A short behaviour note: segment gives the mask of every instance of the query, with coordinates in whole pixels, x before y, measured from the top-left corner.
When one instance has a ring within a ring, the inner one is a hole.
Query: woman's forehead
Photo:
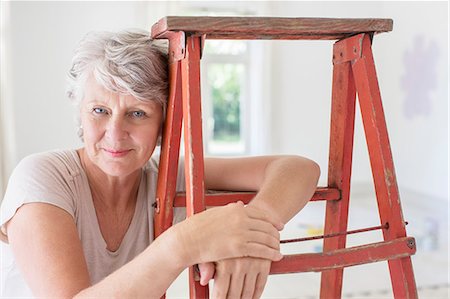
[[[150,108],[159,107],[159,103],[150,100],[146,101],[140,100],[131,95],[127,94],[120,93],[109,90],[96,80],[94,76],[90,75],[86,80],[84,102],[85,104],[94,102],[96,103],[111,104],[115,102],[120,102],[121,104],[130,105],[137,106],[135,105],[150,107]]]

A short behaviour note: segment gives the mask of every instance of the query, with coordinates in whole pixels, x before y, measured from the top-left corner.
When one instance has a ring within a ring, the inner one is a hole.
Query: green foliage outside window
[[[211,64],[208,69],[208,80],[211,87],[213,106],[213,113],[214,123],[213,138],[215,141],[232,142],[240,141],[240,105],[241,87],[244,77],[244,66],[241,64]]]

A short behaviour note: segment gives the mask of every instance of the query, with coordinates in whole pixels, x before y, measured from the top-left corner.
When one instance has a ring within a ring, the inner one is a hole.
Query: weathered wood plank
[[[198,17],[168,16],[158,21],[152,28],[152,37],[157,38],[166,31],[182,31],[190,35],[206,35],[206,39],[298,39],[313,40],[317,39],[330,40],[340,39],[360,33],[369,32],[373,32],[378,33],[391,31],[393,27],[393,19],[341,18],[291,18],[269,17]]]
[[[234,202],[241,201],[246,204],[250,202],[256,194],[256,192],[246,192],[218,191],[214,191],[208,190],[205,196],[205,206],[222,206]],[[334,200],[340,200],[340,191],[334,188],[318,187],[314,195],[312,196],[311,201]],[[184,192],[180,192],[175,196],[173,207],[186,207],[186,195]]]
[[[336,269],[364,264],[408,257],[412,255],[416,252],[415,240],[411,237],[405,237],[390,241],[375,243],[359,246],[320,253],[313,253],[290,255],[286,255],[281,261],[272,263],[270,274],[280,274],[306,272],[320,272],[325,270]]]

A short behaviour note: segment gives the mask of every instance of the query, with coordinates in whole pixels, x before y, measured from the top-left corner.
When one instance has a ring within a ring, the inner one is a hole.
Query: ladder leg
[[[182,119],[181,84],[181,64],[178,60],[169,64],[169,81],[170,87],[165,120],[162,135],[161,150],[158,174],[158,178],[156,194],[156,206],[154,216],[154,229],[153,233],[155,239],[171,226],[173,221],[173,204],[176,193],[176,181],[178,168],[179,152],[181,135]],[[160,298],[164,299],[165,295]]]
[[[355,80],[362,116],[371,165],[381,223],[389,223],[389,229],[383,230],[383,236],[386,241],[406,236],[405,224],[403,218],[395,172],[389,140],[376,73],[372,52],[370,36],[366,34],[362,38],[362,55],[353,62],[353,69]],[[391,276],[393,291],[395,298],[418,298],[413,271],[410,257],[388,261]]]
[[[186,211],[188,217],[205,210],[204,197],[204,170],[201,107],[200,82],[200,58],[202,42],[200,37],[188,36],[186,42],[186,57],[182,61],[182,88],[184,129],[185,151],[186,200]],[[195,281],[195,272],[194,267],[190,267],[189,274],[190,298],[209,298],[208,286],[204,287],[200,285],[199,281]]]
[[[178,166],[180,144],[182,121],[181,83],[181,62],[176,61],[169,64],[169,78],[170,88],[165,123],[164,121],[163,136],[161,146],[161,150],[156,198],[156,207],[154,221],[154,238],[156,238],[172,225],[173,217],[173,202],[176,195],[176,182]]]
[[[355,87],[349,62],[334,62],[333,74],[331,118],[329,155],[328,187],[336,188],[340,190],[341,196],[340,200],[334,201],[327,201],[326,208],[324,233],[328,234],[346,231],[347,227],[349,200],[352,157],[354,130],[355,108]],[[341,298],[342,289],[343,269],[322,271],[321,280],[320,298],[326,299],[331,298]],[[346,235],[324,239],[323,252],[330,251],[345,247],[346,239]],[[332,50],[335,56],[336,49]]]

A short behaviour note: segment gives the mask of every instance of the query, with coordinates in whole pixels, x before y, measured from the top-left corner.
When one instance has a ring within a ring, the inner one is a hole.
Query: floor
[[[408,222],[407,231],[408,235],[415,237],[417,245],[417,253],[412,258],[419,298],[426,299],[449,299],[449,254],[448,250],[449,238],[449,200],[432,198],[400,189],[404,218]],[[370,298],[374,299],[393,298],[388,269],[386,262],[370,264],[346,268],[344,272],[343,298]],[[264,292],[262,298],[292,298],[313,299],[318,298],[320,283],[320,273],[301,273],[299,274],[277,275],[270,276]],[[374,193],[370,186],[353,186],[349,215],[349,229],[355,229],[380,225]],[[325,204],[321,202],[314,202],[309,204],[295,217],[287,224],[282,234],[282,239],[295,238],[322,234]],[[282,250],[284,254],[292,253],[321,252],[321,241],[309,241],[305,242],[282,245]],[[185,270],[167,292],[167,298],[188,298],[187,274]],[[355,235],[349,235],[347,241],[348,246],[381,241],[381,231],[373,231]]]

